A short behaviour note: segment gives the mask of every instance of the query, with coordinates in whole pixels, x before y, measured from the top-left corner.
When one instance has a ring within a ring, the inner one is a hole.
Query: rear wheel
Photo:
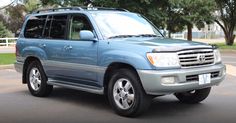
[[[180,101],[184,103],[193,104],[198,103],[206,99],[208,96],[210,92],[211,88],[209,88],[211,87],[197,90],[195,90],[181,93],[176,93],[175,95]]]
[[[27,69],[26,76],[27,78],[26,79],[29,91],[30,91],[32,95],[39,97],[43,97],[48,96],[51,92],[53,88],[53,86],[51,85],[47,85],[47,78],[42,67],[40,62],[36,61],[34,61],[30,63]]]
[[[127,116],[131,117],[136,116],[144,112],[149,107],[151,100],[150,96],[145,93],[140,82],[136,73],[131,70],[127,69],[120,69],[115,72],[114,73],[112,76],[108,86],[108,98],[110,103],[112,107],[118,115]]]

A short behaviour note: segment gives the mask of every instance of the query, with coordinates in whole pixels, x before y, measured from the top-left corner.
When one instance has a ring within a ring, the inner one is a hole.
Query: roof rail
[[[121,11],[130,12],[128,10],[121,8],[113,8],[99,7],[94,7],[90,9],[92,10],[112,10]],[[91,8],[87,8],[89,9]]]
[[[56,8],[46,9],[42,9],[34,11],[33,14],[47,12],[52,12],[64,10],[80,10],[78,11],[83,10],[112,10],[121,11],[130,12],[128,10],[120,8],[113,8],[99,7],[62,7],[60,8]]]
[[[43,9],[37,10],[33,12],[33,14],[38,13],[49,12],[53,12],[63,10],[85,10],[81,7],[59,7],[61,8],[57,8]]]

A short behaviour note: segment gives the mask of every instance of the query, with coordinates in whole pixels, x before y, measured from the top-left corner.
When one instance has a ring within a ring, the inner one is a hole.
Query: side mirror
[[[93,33],[91,31],[87,30],[81,30],[79,34],[81,40],[95,40],[95,38],[93,37],[95,37]]]

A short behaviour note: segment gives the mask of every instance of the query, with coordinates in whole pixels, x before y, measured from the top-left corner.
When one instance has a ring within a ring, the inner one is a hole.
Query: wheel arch
[[[22,79],[22,83],[25,84],[27,83],[26,78],[27,69],[29,64],[33,61],[37,61],[41,63],[39,59],[40,58],[38,58],[34,56],[28,56],[25,60],[23,66],[23,71],[22,75],[23,73]]]
[[[107,93],[108,84],[114,72],[119,69],[126,68],[124,69],[129,69],[133,71],[134,71],[140,81],[140,79],[138,73],[135,67],[127,63],[119,62],[114,62],[110,64],[105,71],[105,73],[103,79],[104,94],[108,94]],[[140,83],[141,85],[143,84],[141,83]]]

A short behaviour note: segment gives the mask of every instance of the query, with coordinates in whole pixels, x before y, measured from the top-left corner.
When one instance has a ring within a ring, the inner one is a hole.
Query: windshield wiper
[[[122,35],[112,36],[107,39],[118,38],[123,38],[136,37],[161,37],[163,36],[152,34],[141,34],[137,35]]]
[[[107,39],[118,38],[123,38],[134,37],[136,35],[115,35],[117,36],[112,36]]]
[[[141,34],[139,35],[134,36],[137,37],[163,37],[158,35],[152,34]]]

